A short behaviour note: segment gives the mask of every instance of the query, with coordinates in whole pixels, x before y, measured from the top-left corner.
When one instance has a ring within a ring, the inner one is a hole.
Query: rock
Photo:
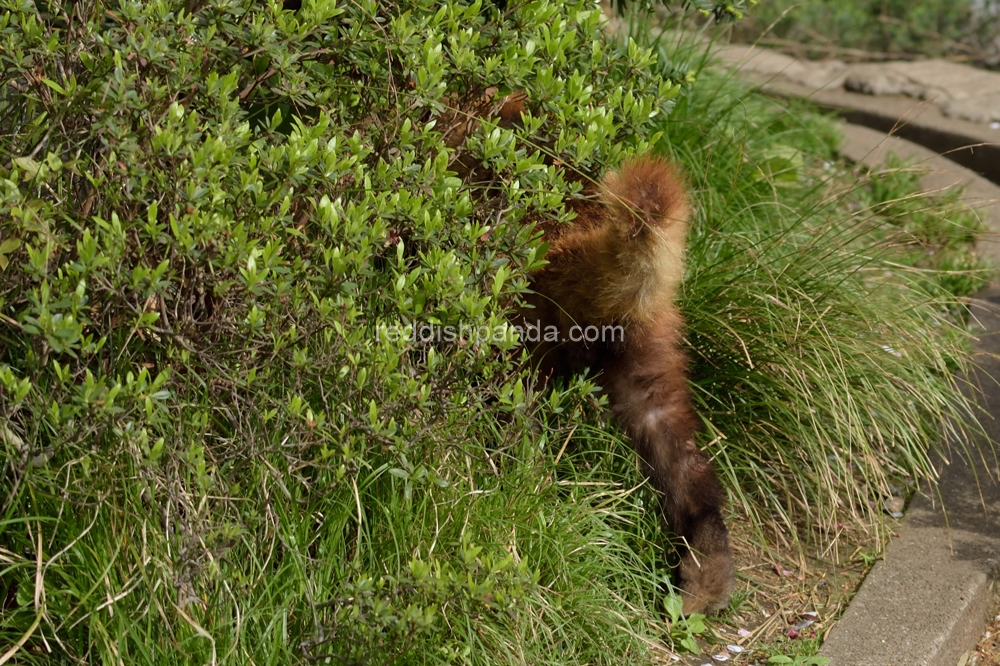
[[[883,508],[894,518],[901,518],[903,515],[903,510],[905,506],[905,499],[902,497],[888,497],[883,500]]]
[[[816,91],[844,89],[869,95],[903,95],[935,105],[948,117],[979,123],[1000,122],[1000,74],[940,59],[916,61],[896,61],[848,65],[838,60],[816,61],[801,60],[775,51],[743,45],[729,45],[716,48],[714,53],[723,61],[758,82],[782,80]]]

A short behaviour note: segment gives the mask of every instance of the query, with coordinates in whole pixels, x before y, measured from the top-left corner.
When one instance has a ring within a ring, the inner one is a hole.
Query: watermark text
[[[514,324],[506,323],[498,325],[445,325],[423,322],[414,322],[410,324],[381,325],[377,328],[376,335],[379,341],[422,343],[439,342],[468,342],[480,344],[510,344],[518,342],[538,343],[543,342],[561,343],[566,342],[602,343],[624,342],[625,330],[622,325],[573,325],[565,330],[555,325],[544,325],[539,321]]]

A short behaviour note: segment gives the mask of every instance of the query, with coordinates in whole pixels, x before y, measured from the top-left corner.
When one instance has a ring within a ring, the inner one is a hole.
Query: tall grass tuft
[[[694,363],[693,387],[705,422],[705,444],[729,483],[737,512],[796,538],[814,538],[824,549],[834,543],[845,525],[860,526],[881,539],[882,501],[893,485],[935,477],[929,452],[953,443],[961,454],[969,433],[978,430],[976,408],[959,392],[970,366],[962,300],[981,286],[990,272],[973,253],[972,241],[981,230],[977,217],[957,204],[955,194],[936,198],[919,192],[917,171],[894,162],[879,172],[847,171],[836,163],[836,124],[798,103],[769,100],[743,89],[728,75],[708,68],[696,72],[698,79],[664,122],[660,148],[685,164],[695,193],[697,221],[689,241],[688,269],[682,301]],[[666,32],[660,39],[661,64],[674,61],[694,45]]]

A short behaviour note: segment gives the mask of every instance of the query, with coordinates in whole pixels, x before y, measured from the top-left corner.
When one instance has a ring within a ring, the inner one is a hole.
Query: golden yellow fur
[[[687,230],[688,205],[682,188],[671,167],[661,160],[645,157],[625,164],[619,171],[610,173],[604,179],[600,193],[602,205],[582,209],[576,224],[553,241],[547,256],[551,267],[542,271],[550,296],[563,307],[568,317],[577,323],[598,324],[646,324],[659,312],[672,306],[683,272],[684,241]]]

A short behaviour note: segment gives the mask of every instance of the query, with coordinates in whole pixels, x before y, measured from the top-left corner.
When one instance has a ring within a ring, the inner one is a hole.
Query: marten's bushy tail
[[[616,170],[608,173],[603,179],[601,195],[603,200],[599,232],[595,234],[593,243],[578,254],[588,269],[580,274],[580,284],[587,292],[589,309],[599,321],[634,323],[648,322],[671,306],[683,274],[683,259],[689,209],[683,180],[670,162],[651,156],[644,156],[626,162]]]

